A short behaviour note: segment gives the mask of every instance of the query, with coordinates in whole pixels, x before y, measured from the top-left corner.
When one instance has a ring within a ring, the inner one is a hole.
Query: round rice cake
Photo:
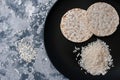
[[[92,35],[92,33],[88,30],[87,25],[86,10],[81,9],[77,8],[73,8],[75,9],[72,9],[66,12],[63,16],[61,20],[60,27],[61,31],[64,36],[64,37],[73,42],[77,42],[78,43],[83,42],[89,39]]]
[[[100,37],[104,36],[108,36],[112,34],[116,31],[117,27],[119,24],[119,16],[116,10],[111,5],[104,2],[99,2],[95,3],[88,8],[87,10],[87,14],[89,29],[91,32],[97,36],[102,36]]]

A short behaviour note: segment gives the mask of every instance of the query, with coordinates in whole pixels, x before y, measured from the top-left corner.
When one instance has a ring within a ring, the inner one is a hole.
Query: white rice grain
[[[92,75],[101,75],[99,74],[105,75],[107,72],[111,67],[113,63],[113,60],[111,55],[110,54],[109,47],[110,46],[106,45],[106,43],[100,40],[97,40],[97,41],[90,43],[86,46],[84,47],[82,47],[81,55],[81,59],[80,59],[78,64],[89,73]]]

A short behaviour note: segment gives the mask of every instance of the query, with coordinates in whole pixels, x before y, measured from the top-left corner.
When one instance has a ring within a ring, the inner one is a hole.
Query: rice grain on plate
[[[64,37],[73,42],[77,42],[78,43],[83,42],[89,39],[92,35],[92,33],[88,30],[87,26],[88,28],[87,23],[86,10],[84,10],[79,8],[75,8],[73,9],[72,9],[66,12],[63,16],[61,20],[60,27],[61,31],[64,36]]]
[[[111,6],[111,5],[104,2],[98,2],[96,3],[95,3],[88,8],[87,11],[87,16],[88,20],[89,28],[90,31],[97,36],[102,36],[100,37],[104,36],[108,36],[112,34],[116,31],[117,27],[119,24],[119,17],[117,12],[114,7]]]
[[[106,43],[98,39],[97,41],[90,43],[86,46],[84,47],[82,47],[81,55],[81,59],[79,61],[79,65],[89,73],[92,75],[101,75],[99,74],[105,75],[107,72],[111,67],[113,63],[113,60],[111,55],[110,54],[109,47],[110,46],[106,45]]]

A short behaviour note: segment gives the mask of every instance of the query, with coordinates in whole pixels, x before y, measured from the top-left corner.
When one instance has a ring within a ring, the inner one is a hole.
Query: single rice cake
[[[64,14],[61,20],[60,27],[61,31],[64,36],[64,37],[73,42],[77,42],[78,43],[83,42],[89,39],[92,35],[92,33],[88,30],[87,26],[88,27],[87,23],[86,10],[84,10],[79,8],[75,8],[70,10]]]
[[[87,14],[89,29],[91,32],[97,36],[104,37],[104,36],[108,36],[112,34],[116,31],[117,27],[119,24],[119,17],[117,12],[114,7],[111,6],[111,5],[104,2],[98,2],[96,3],[95,3],[88,8],[87,10]]]

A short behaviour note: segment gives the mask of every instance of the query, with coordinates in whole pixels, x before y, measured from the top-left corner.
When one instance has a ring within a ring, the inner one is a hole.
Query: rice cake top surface
[[[61,27],[61,32],[63,33],[64,37],[73,42],[77,42],[78,43],[83,42],[89,39],[92,35],[92,33],[88,30],[87,25],[86,10],[84,10],[79,8],[76,8],[72,9],[66,12],[63,16],[61,20],[60,29]]]
[[[119,24],[119,17],[117,11],[114,9],[116,8],[114,8],[109,4],[102,2],[98,2],[96,3],[95,3],[88,8],[87,12],[87,16],[88,20],[89,30],[94,34],[98,36],[108,36],[112,34],[116,31],[117,27]]]

